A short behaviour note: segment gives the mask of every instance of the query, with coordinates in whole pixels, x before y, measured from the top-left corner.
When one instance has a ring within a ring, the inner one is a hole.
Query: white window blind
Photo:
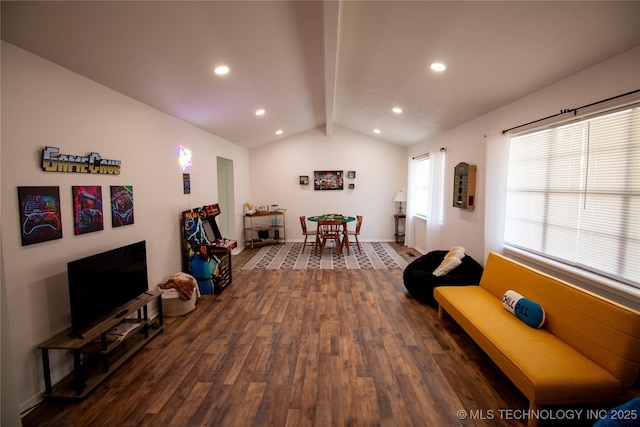
[[[633,285],[640,288],[640,106],[636,105],[621,111],[609,112],[577,122],[544,129],[511,138],[508,167],[505,221],[505,243],[529,251]]]

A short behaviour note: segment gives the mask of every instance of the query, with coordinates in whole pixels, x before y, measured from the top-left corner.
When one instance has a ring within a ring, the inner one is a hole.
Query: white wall
[[[151,108],[3,41],[2,46],[2,232],[2,254],[18,397],[23,409],[36,400],[43,389],[41,360],[37,345],[70,326],[70,318],[65,263],[78,258],[141,240],[146,240],[150,285],[152,289],[171,274],[181,270],[181,253],[179,219],[181,211],[217,201],[216,157],[220,156],[234,161],[236,199],[235,237],[242,237],[242,201],[249,198],[249,154],[247,150]],[[112,229],[107,202],[103,231],[74,236],[71,191],[73,185],[101,185],[104,201],[111,185],[133,185],[135,224]],[[44,186],[60,187],[63,239],[21,247],[17,199],[17,186]],[[42,172],[40,165],[41,151],[46,146],[59,147],[62,153],[80,155],[97,152],[104,158],[122,160],[121,174],[116,176]],[[177,147],[181,144],[192,148],[191,195],[183,195],[182,172],[177,163]],[[70,372],[70,367],[66,360],[53,360],[53,382]]]
[[[485,135],[558,113],[563,109],[575,108],[635,90],[640,89],[640,46],[604,61],[570,77],[435,137],[423,143],[410,147],[408,151],[411,157],[426,152],[431,148],[446,147],[445,204],[445,220],[442,247],[446,249],[458,245],[465,247],[471,256],[483,264],[487,254],[484,253],[485,189],[486,164],[485,153]],[[477,207],[474,211],[465,211],[452,207],[453,179],[453,168],[459,161],[477,165],[476,203]]]
[[[364,215],[360,241],[394,241],[394,215],[398,206],[393,200],[398,190],[406,191],[407,160],[405,148],[335,126],[331,136],[326,136],[323,129],[319,128],[252,149],[251,154],[251,200],[242,200],[256,204],[277,204],[282,208],[286,208],[287,241],[303,241],[299,219],[301,215],[310,216],[326,213],[340,213],[351,216]],[[344,179],[345,190],[340,191],[315,191],[313,184],[313,174],[315,170],[343,170],[346,176],[348,171],[356,171],[356,179]],[[310,185],[301,186],[298,179],[302,175],[309,175]],[[355,189],[349,190],[348,183],[355,183]]]

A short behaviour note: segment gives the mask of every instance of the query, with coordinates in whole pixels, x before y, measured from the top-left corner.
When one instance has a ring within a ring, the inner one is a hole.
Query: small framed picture
[[[352,190],[355,188],[355,184],[351,183],[350,183],[348,188]]]
[[[191,194],[191,190],[190,175],[189,173],[183,173],[183,194]]]
[[[309,176],[299,176],[299,184],[302,185],[309,185]]]
[[[348,171],[348,173],[347,177],[350,179],[355,179],[356,177],[356,172],[354,171]]]

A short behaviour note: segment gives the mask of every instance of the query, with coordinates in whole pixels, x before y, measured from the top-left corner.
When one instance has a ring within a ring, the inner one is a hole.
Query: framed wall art
[[[103,230],[103,218],[102,195],[101,186],[73,186],[72,190],[74,214],[74,231],[75,235],[79,235],[93,232]]]
[[[133,190],[132,186],[110,186],[110,195],[112,218],[112,227],[116,227],[134,224]]]
[[[47,186],[40,187],[18,187],[18,192],[20,215],[21,241],[23,246],[62,238],[62,229],[59,187]]]
[[[344,176],[342,170],[334,170],[330,171],[314,171],[314,190],[343,190],[344,186]]]

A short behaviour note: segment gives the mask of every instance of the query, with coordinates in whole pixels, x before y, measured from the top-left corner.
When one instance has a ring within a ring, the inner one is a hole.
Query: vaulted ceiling
[[[330,136],[335,125],[403,146],[415,144],[524,96],[594,64],[640,44],[640,1],[587,1],[495,1],[158,1],[1,1],[2,39],[121,93],[235,143],[250,148],[318,127]],[[226,76],[215,76],[212,68],[225,63],[231,70]],[[448,69],[438,73],[429,68],[432,62],[444,63]],[[392,112],[392,107],[401,107],[402,114]],[[255,113],[259,108],[266,111],[259,117]]]

